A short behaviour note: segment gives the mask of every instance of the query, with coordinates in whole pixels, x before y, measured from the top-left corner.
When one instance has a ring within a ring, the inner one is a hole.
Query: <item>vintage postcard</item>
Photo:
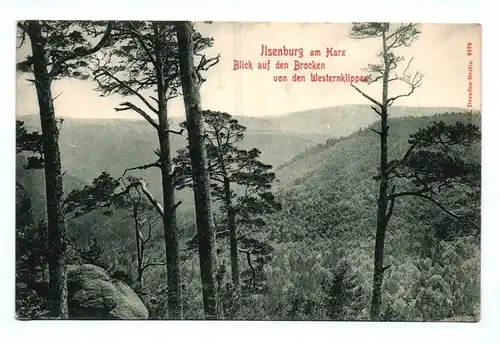
[[[481,142],[481,25],[378,22],[324,23],[97,21],[21,20],[17,22],[16,149],[16,319],[169,319],[477,322],[480,316]]]

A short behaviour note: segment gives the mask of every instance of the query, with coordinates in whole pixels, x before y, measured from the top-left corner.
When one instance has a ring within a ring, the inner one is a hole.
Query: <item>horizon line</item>
[[[301,110],[278,114],[270,115],[255,116],[235,115],[231,115],[234,117],[261,118],[279,117],[283,117],[288,115],[299,114],[299,113],[317,110],[321,110],[333,108],[337,108],[347,106],[371,106],[370,104],[364,103],[351,103],[347,104],[342,104],[323,107]],[[57,116],[56,114],[56,118],[67,118],[83,120],[112,120],[135,121],[141,121],[144,119],[139,116],[136,118],[112,117],[90,117],[68,116]],[[481,112],[483,110],[480,108],[472,108],[453,106],[447,106],[443,105],[435,106],[413,106],[395,105],[390,108],[446,108],[467,111]],[[35,116],[39,116],[39,113],[16,113],[14,117]],[[186,116],[180,115],[173,115],[169,118],[181,118]],[[210,108],[205,110],[211,110]],[[211,111],[217,111],[216,109]]]

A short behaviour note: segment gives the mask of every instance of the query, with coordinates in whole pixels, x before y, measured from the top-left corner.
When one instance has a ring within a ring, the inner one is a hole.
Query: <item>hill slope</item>
[[[378,136],[369,130],[361,130],[345,138],[331,139],[328,143],[311,148],[277,169],[279,181],[277,188],[284,206],[282,212],[268,217],[268,226],[260,233],[261,239],[272,243],[277,251],[274,262],[282,268],[288,264],[297,265],[293,270],[297,275],[290,275],[290,281],[321,279],[322,271],[343,261],[352,269],[354,284],[361,291],[360,302],[365,307],[361,313],[367,316],[370,297],[376,212],[377,183],[373,179],[378,163],[379,149]],[[466,234],[452,239],[439,239],[438,230],[450,233],[456,230],[473,231],[464,224],[451,220],[435,207],[419,199],[406,198],[397,201],[393,218],[389,224],[386,246],[386,265],[392,266],[386,273],[384,292],[384,315],[390,320],[441,319],[459,315],[477,319],[479,303],[479,242],[477,238]],[[465,114],[450,114],[428,117],[390,119],[389,158],[401,157],[407,148],[408,135],[423,127],[440,120],[450,123],[458,121],[469,122]],[[300,299],[303,303],[312,302],[323,293],[318,282],[301,284],[301,291],[311,296],[314,300]],[[459,206],[466,196],[449,194],[443,200],[454,206]],[[469,153],[480,161],[480,147],[475,147]],[[277,287],[276,293],[287,293],[289,289]],[[474,117],[473,122],[480,126],[480,117]],[[434,280],[440,280],[439,284],[432,284]]]
[[[267,225],[261,228],[240,228],[240,233],[270,244],[274,249],[271,260],[259,269],[259,276],[265,283],[265,293],[252,296],[251,303],[242,308],[246,319],[293,319],[326,320],[324,302],[329,298],[324,283],[329,283],[341,264],[346,264],[352,293],[344,297],[343,306],[348,313],[344,318],[367,319],[371,285],[377,184],[372,178],[376,171],[378,152],[377,136],[367,128],[316,146],[314,139],[306,140],[303,135],[315,135],[312,125],[296,126],[299,136],[292,132],[293,126],[283,119],[278,132],[249,131],[245,145],[261,147],[266,157],[277,167],[278,182],[276,186],[284,210],[266,217]],[[394,215],[389,225],[386,243],[386,264],[391,265],[385,274],[383,314],[386,320],[407,320],[476,319],[479,305],[479,239],[472,235],[444,238],[439,237],[438,230],[452,232],[457,228],[456,223],[425,202],[408,198],[397,202]],[[85,180],[74,179],[76,184],[89,181],[101,171],[107,170],[116,176],[126,167],[151,162],[156,144],[156,137],[143,122],[111,121],[103,126],[101,122],[65,124],[61,136],[64,168]],[[132,272],[133,246],[130,223],[121,213],[108,218],[94,212],[91,216],[69,221],[70,234],[86,244],[94,236],[104,245],[106,259],[116,265],[126,265]],[[400,157],[407,147],[408,135],[436,120],[469,122],[466,115],[455,113],[430,117],[425,115],[390,119],[389,158]],[[187,293],[199,295],[198,262],[193,258],[184,263],[183,270]],[[157,269],[147,276],[149,289],[155,290],[164,284],[163,270]],[[33,183],[25,188],[38,188],[37,194],[43,194],[43,174],[25,178]],[[152,249],[154,257],[162,257],[161,232],[158,227]],[[461,195],[447,195],[445,199],[453,205],[463,201]],[[186,202],[185,221],[192,220],[192,203]],[[248,277],[251,273],[243,256],[241,260],[242,275]],[[147,171],[145,177],[153,182],[159,179],[158,171]],[[220,262],[229,261],[226,247],[218,253]],[[344,126],[345,132],[358,129],[359,121],[355,120],[351,127]],[[469,153],[480,160],[480,146]],[[191,318],[203,317],[201,313],[188,313]],[[203,307],[187,305],[194,312]],[[159,187],[157,183],[153,191],[159,196]],[[481,119],[477,117],[472,121],[479,125]],[[459,223],[462,232],[469,228]],[[190,197],[188,192],[178,197]],[[184,142],[176,141],[179,148]]]

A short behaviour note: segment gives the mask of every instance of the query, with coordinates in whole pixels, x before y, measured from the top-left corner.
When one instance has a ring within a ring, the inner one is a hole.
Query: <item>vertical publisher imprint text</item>
[[[467,90],[468,94],[467,108],[472,108],[473,92],[473,61],[469,59],[468,66],[468,74],[467,76],[468,86]],[[472,43],[468,41],[467,46],[467,56],[471,57],[472,55]]]

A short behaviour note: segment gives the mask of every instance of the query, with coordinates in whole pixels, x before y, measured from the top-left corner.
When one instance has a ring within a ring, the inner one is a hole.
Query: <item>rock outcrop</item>
[[[68,266],[68,302],[70,319],[121,319],[125,320],[130,319],[148,319],[148,310],[138,296],[128,285],[121,281],[112,279],[108,276],[104,269],[88,264],[79,266],[71,265]]]

